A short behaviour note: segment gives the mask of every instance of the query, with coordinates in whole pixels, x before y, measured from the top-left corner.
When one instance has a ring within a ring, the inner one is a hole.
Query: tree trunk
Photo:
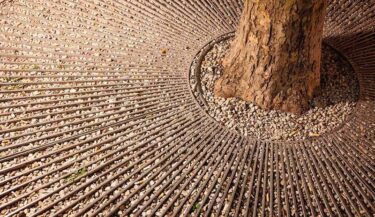
[[[320,83],[321,45],[326,4],[324,0],[245,0],[244,9],[236,36],[226,57],[223,62],[224,74],[215,84],[215,94],[224,98],[238,97],[246,101],[253,102],[265,110],[274,109],[299,114],[308,108],[309,102]]]

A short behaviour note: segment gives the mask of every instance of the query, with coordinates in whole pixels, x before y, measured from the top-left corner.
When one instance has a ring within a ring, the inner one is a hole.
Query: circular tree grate
[[[206,44],[220,36],[235,30],[241,13],[242,1],[229,0],[208,1],[64,0],[2,0],[0,4],[0,97],[0,216],[105,216],[110,215],[179,216],[183,215],[228,216],[290,216],[294,215],[313,216],[372,216],[375,212],[375,7],[374,1],[330,0],[325,27],[325,41],[345,56],[350,62],[358,75],[360,86],[360,99],[353,117],[336,131],[309,140],[294,142],[272,142],[252,139],[228,130],[209,117],[192,94],[189,82],[189,70],[194,57]]]

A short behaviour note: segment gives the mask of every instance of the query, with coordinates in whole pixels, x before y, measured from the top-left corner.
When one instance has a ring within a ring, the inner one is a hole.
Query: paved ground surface
[[[326,41],[340,50],[355,64],[361,86],[361,96],[352,119],[339,130],[324,136],[302,142],[267,142],[243,137],[223,127],[207,115],[193,96],[189,87],[188,72],[193,58],[206,43],[226,33],[234,30],[242,7],[241,1],[179,1],[45,0],[4,0],[0,6],[0,216],[107,216],[115,214],[122,216],[180,216],[184,215],[241,216],[290,216],[294,215],[317,216],[371,216],[375,211],[375,167],[374,162],[375,92],[373,28],[375,5],[367,1],[331,1],[325,34]]]

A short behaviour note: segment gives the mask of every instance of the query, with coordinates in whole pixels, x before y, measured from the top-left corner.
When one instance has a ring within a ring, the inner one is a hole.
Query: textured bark
[[[308,108],[308,104],[320,82],[321,45],[326,4],[324,0],[245,0],[244,9],[238,29],[230,50],[223,62],[224,74],[215,84],[215,94],[222,97],[237,97],[254,103],[265,109],[275,109],[297,114],[301,113]]]

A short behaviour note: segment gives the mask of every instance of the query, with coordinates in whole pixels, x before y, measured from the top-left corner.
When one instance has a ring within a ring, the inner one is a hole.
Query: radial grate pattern
[[[185,216],[374,216],[375,210],[375,1],[329,0],[328,14],[325,25],[325,41],[339,51],[350,61],[358,75],[361,90],[356,112],[350,120],[335,131],[314,139],[297,142],[266,142],[239,135],[222,127],[205,113],[191,92],[188,79],[190,66],[196,54],[210,41],[235,30],[242,7],[242,0],[192,1],[140,0],[0,0],[0,216]]]

